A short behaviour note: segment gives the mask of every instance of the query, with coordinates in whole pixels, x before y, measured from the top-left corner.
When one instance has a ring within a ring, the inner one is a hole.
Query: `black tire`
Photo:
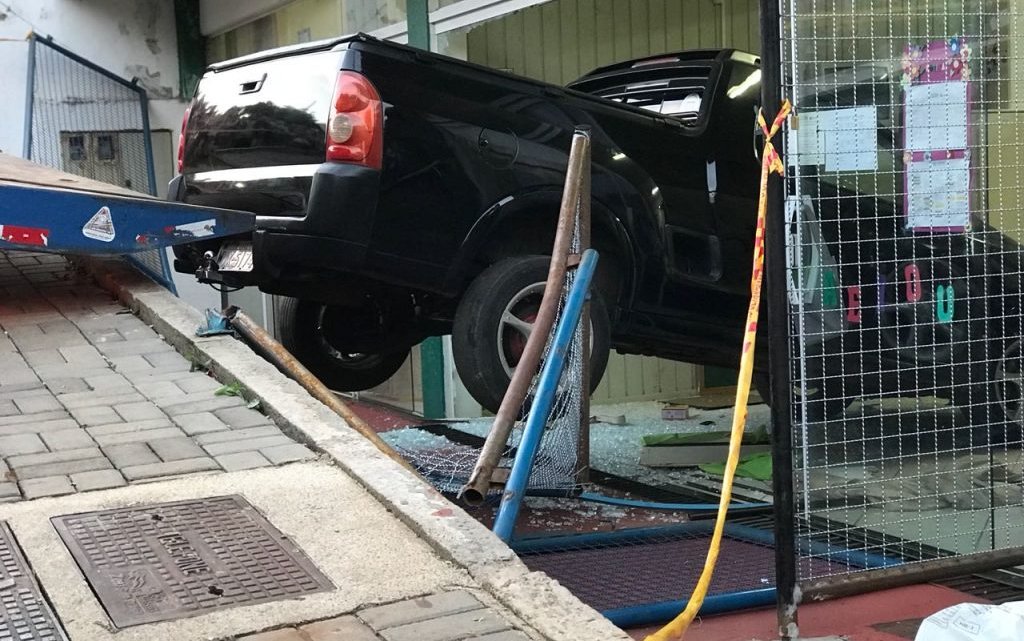
[[[1000,345],[1000,341],[993,341],[986,351],[977,345],[972,346],[971,362],[958,369],[951,397],[952,404],[958,407],[969,429],[964,433],[970,435],[972,446],[980,447],[1020,440],[1021,433],[1022,408],[1020,344],[1019,340]]]
[[[547,275],[550,259],[546,256],[521,256],[501,260],[479,274],[463,295],[455,316],[452,339],[454,361],[461,379],[473,398],[489,411],[496,412],[503,398],[519,355],[514,352],[525,345],[525,337],[511,330],[501,319],[508,309],[521,320],[529,317],[530,305],[539,305]],[[610,346],[610,324],[606,308],[600,294],[592,290],[590,310],[591,322],[591,393],[596,388],[602,377],[608,361]]]
[[[277,327],[281,343],[307,368],[328,387],[337,391],[360,391],[372,388],[385,382],[399,370],[408,356],[409,346],[398,346],[393,350],[376,353],[350,352],[333,344],[329,336],[344,332],[343,328],[332,328],[332,332],[325,332],[324,318],[341,318],[343,314],[327,315],[328,308],[324,303],[290,298],[278,303]]]

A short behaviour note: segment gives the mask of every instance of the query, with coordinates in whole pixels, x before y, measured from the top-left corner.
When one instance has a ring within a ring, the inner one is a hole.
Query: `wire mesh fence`
[[[858,0],[787,0],[781,4],[782,90],[796,108],[787,133],[786,264],[792,361],[795,524],[797,541],[822,540],[866,553],[888,554],[915,563],[922,544],[947,557],[1024,546],[1024,467],[1021,314],[1024,298],[1020,241],[1024,232],[1024,147],[1018,132],[1024,118],[1024,57],[1014,45],[1024,39],[1024,17],[1019,3],[996,0],[912,0],[881,2]],[[802,564],[796,571],[801,581],[842,577],[854,569]],[[868,539],[854,534],[866,528],[880,535]]]
[[[585,412],[583,401],[583,329],[581,324],[576,329],[565,353],[565,366],[560,375],[552,406],[547,418],[546,428],[530,472],[528,486],[529,490],[570,491],[577,486],[579,470],[588,463],[580,459],[580,428]],[[470,478],[482,451],[475,445],[452,442],[442,435],[414,434],[407,436],[383,436],[394,448],[442,492],[457,494]],[[503,354],[513,368],[517,365],[521,347],[516,346],[526,341],[521,332],[532,332],[532,323],[522,320],[534,318],[540,306],[546,283],[540,282],[526,287],[510,304],[506,314],[515,318],[502,329],[506,349]],[[539,374],[532,379],[519,414],[520,419],[514,423],[507,441],[503,445],[497,467],[506,469],[510,468],[523,437],[528,414],[539,392]],[[576,269],[567,269],[557,302],[556,318],[543,349],[541,362],[548,359],[558,325],[564,314],[567,298],[577,277]],[[569,255],[582,254],[581,221],[581,207],[577,200],[568,251]],[[501,486],[495,485],[490,492],[501,493]]]
[[[30,38],[29,57],[28,108],[26,112],[25,156],[32,161],[64,171],[152,195],[157,195],[147,97],[143,88],[54,43],[51,39],[32,34]],[[166,287],[175,289],[165,252],[150,250],[129,256],[133,263]]]

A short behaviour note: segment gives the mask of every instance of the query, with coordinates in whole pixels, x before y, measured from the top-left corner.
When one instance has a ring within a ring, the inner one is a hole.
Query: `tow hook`
[[[199,281],[203,283],[222,283],[223,279],[219,271],[219,267],[215,259],[215,254],[211,251],[206,251],[203,255],[199,266],[196,271],[196,276]]]

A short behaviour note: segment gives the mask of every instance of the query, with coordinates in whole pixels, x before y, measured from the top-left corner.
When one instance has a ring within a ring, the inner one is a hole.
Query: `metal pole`
[[[411,46],[427,50],[430,48],[430,38],[429,9],[427,0],[406,0],[406,16],[408,44]]]
[[[879,590],[973,574],[995,569],[1024,565],[1024,548],[1012,548],[975,553],[965,556],[952,556],[919,563],[910,563],[845,575],[838,581],[834,576],[801,583],[802,598],[815,601],[830,599]]]
[[[795,499],[793,487],[793,444],[791,418],[790,344],[786,269],[784,180],[773,173],[769,176],[766,233],[766,263],[772,415],[773,498],[775,509],[775,536],[777,611],[780,637],[785,640],[797,638],[797,555],[795,529]],[[780,0],[761,0],[762,84],[762,100],[766,120],[770,123],[782,102],[782,71],[780,17]],[[784,134],[775,144],[784,158]]]
[[[507,542],[511,541],[520,505],[526,491],[535,456],[547,425],[547,419],[554,401],[569,347],[577,328],[593,274],[596,268],[598,256],[594,250],[587,250],[584,254],[568,297],[547,359],[544,364],[538,385],[538,390],[523,433],[495,520],[493,530],[498,537]]]
[[[589,136],[574,135],[570,151],[566,178],[549,270],[540,307],[520,360],[516,367],[472,474],[458,496],[469,504],[478,505],[483,502],[490,488],[494,470],[499,462],[532,380],[538,368],[545,344],[555,320],[564,282],[569,249],[573,234],[576,208],[579,199],[584,147],[589,147]]]
[[[36,55],[36,45],[37,37],[35,33],[29,33],[28,40],[27,81],[26,85],[24,129],[23,140],[23,157],[31,161],[32,141],[33,113],[35,83]]]
[[[223,315],[229,319],[231,326],[261,353],[266,358],[283,372],[302,386],[314,397],[340,416],[357,432],[369,441],[383,453],[419,477],[418,471],[382,440],[376,432],[370,427],[316,377],[297,360],[261,326],[236,307],[231,307],[224,310]]]
[[[143,134],[144,150],[147,166],[147,179],[149,183],[148,193],[153,196],[157,196],[157,190],[150,122],[148,108],[148,96],[146,91],[141,87],[136,87],[140,100]]]
[[[590,394],[591,374],[590,369],[591,351],[590,347],[591,341],[590,305],[588,299],[581,314],[582,338],[582,367],[580,409],[580,423],[578,435],[577,471],[576,480],[579,485],[589,482],[590,462]],[[591,144],[585,145],[579,200],[579,252],[581,256],[591,245]],[[585,126],[577,126],[576,133],[590,138],[590,128]]]

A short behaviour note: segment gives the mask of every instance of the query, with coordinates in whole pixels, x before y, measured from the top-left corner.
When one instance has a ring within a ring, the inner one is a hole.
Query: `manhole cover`
[[[0,522],[0,641],[68,641],[65,634],[41,593],[27,564],[6,523]]]
[[[313,565],[303,552],[238,495],[177,502],[53,517],[52,522],[117,628],[180,618],[236,606],[266,602],[332,589],[333,585]]]

